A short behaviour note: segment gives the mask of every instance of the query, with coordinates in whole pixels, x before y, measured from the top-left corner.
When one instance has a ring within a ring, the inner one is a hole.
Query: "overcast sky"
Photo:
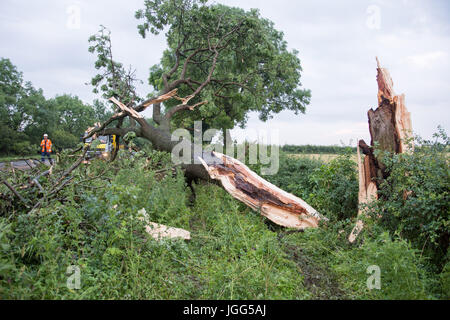
[[[312,90],[312,100],[304,116],[285,111],[263,124],[254,114],[250,118],[246,131],[278,130],[280,144],[354,144],[358,137],[368,140],[367,110],[377,104],[376,65],[375,56],[379,56],[382,66],[388,68],[393,79],[396,93],[405,93],[407,109],[412,112],[413,131],[428,139],[440,124],[449,132],[450,80],[449,56],[450,42],[450,2],[446,0],[402,0],[338,1],[296,0],[222,0],[217,2],[246,9],[259,8],[262,16],[273,21],[277,29],[284,32],[289,48],[298,50],[303,69],[302,86]],[[41,87],[48,98],[58,94],[71,93],[90,103],[96,98],[87,84],[95,73],[93,65],[95,57],[88,52],[88,37],[97,32],[101,23],[111,29],[114,53],[118,60],[137,69],[137,76],[145,82],[138,90],[143,97],[152,90],[147,83],[149,67],[158,62],[165,47],[164,35],[150,36],[143,40],[137,33],[135,11],[143,7],[143,0],[112,1],[102,0],[80,1],[48,1],[0,0],[0,57],[9,58],[35,87]],[[233,130],[233,137],[244,137],[243,130]]]

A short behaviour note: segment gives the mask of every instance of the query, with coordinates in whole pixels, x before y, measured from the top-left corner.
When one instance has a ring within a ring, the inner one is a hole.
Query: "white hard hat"
[[[44,134],[44,137],[48,137],[48,134]]]

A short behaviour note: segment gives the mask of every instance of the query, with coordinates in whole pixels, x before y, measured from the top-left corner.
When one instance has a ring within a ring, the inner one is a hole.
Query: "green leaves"
[[[160,0],[156,1],[145,1],[144,8],[136,12],[136,18],[143,23],[137,28],[143,37],[149,32],[157,34],[165,28],[169,48],[164,53],[159,65],[150,69],[149,83],[158,91],[165,90],[162,79],[164,73],[169,75],[169,83],[178,79],[184,80],[190,79],[192,83],[183,82],[177,86],[182,97],[191,94],[203,83],[208,81],[208,74],[213,70],[211,79],[192,102],[209,101],[208,105],[189,112],[180,113],[173,118],[174,124],[187,126],[195,120],[202,120],[212,127],[219,128],[232,128],[237,125],[245,126],[248,112],[256,110],[263,121],[267,120],[274,114],[286,109],[303,113],[310,99],[310,91],[300,88],[300,78],[301,66],[296,51],[288,52],[286,43],[283,39],[283,33],[275,29],[273,22],[261,17],[257,10],[246,11],[218,4],[206,5],[207,1],[197,1],[181,0],[171,1]],[[178,102],[166,102],[166,108],[170,108]],[[213,59],[215,46],[219,52],[216,60]],[[178,57],[178,66],[170,75],[169,72],[175,65]]]
[[[0,129],[2,133],[2,139],[0,139],[0,149],[3,154],[17,154],[28,155],[36,153],[43,134],[48,133],[54,145],[54,151],[64,148],[74,147],[85,130],[95,121],[102,121],[111,114],[105,105],[95,100],[93,106],[86,104],[76,96],[65,94],[47,100],[44,96],[42,89],[37,89],[29,82],[24,82],[22,75],[8,59],[2,58],[0,62]],[[97,83],[102,80],[102,75],[92,80]]]
[[[91,79],[91,83],[93,86],[93,92],[96,93],[102,92],[105,99],[115,97],[125,104],[136,102],[140,100],[136,92],[135,84],[137,80],[132,69],[126,70],[123,66],[123,64],[118,62],[113,59],[111,38],[111,32],[105,27],[102,24],[98,33],[89,38],[89,42],[91,45],[88,50],[89,52],[97,55],[97,59],[94,65],[100,72]]]
[[[383,218],[382,223],[391,233],[398,232],[403,237],[411,241],[417,249],[419,249],[432,258],[435,264],[441,267],[445,264],[449,243],[449,229],[450,213],[448,206],[450,199],[450,171],[448,165],[449,138],[442,129],[435,135],[435,141],[424,141],[418,137],[415,152],[411,154],[392,154],[386,153],[382,159],[386,166],[389,177],[380,185],[380,199],[372,209],[374,217],[382,211]]]

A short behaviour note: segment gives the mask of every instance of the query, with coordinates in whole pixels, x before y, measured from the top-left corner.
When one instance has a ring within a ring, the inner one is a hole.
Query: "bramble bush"
[[[305,157],[301,157],[297,158],[283,152],[280,153],[280,167],[277,175],[267,176],[263,177],[282,189],[295,195],[303,199],[328,218],[333,221],[350,219],[356,215],[358,208],[358,194],[357,165],[351,158],[351,149],[349,148],[342,152],[337,158],[333,159],[326,163],[319,159],[312,159]]]
[[[448,164],[449,138],[441,128],[434,136],[435,141],[427,141],[417,138],[418,147],[413,153],[395,154],[385,154],[382,162],[386,165],[389,176],[380,186],[379,199],[370,210],[374,217],[378,214],[382,214],[381,225],[393,235],[397,234],[410,241],[414,247],[430,258],[440,271],[448,260],[448,253],[450,230],[450,210],[449,206],[450,200],[450,172]]]
[[[401,157],[391,167],[392,193],[385,204],[376,202],[384,216],[381,220],[370,219],[355,245],[348,244],[347,237],[353,225],[349,219],[357,215],[357,167],[348,153],[328,162],[281,154],[279,174],[264,177],[287,191],[301,197],[331,220],[317,229],[310,229],[303,232],[268,227],[267,220],[257,212],[253,212],[217,186],[202,182],[193,185],[196,195],[194,202],[181,170],[159,172],[172,166],[170,154],[148,149],[131,154],[122,150],[113,164],[96,159],[73,172],[74,181],[51,200],[45,201],[39,210],[27,211],[4,186],[0,186],[2,197],[0,209],[0,298],[13,299],[293,299],[449,299],[449,265],[441,256],[442,272],[430,258],[439,242],[440,229],[433,223],[436,216],[424,220],[423,235],[414,233],[405,228],[409,212],[418,216],[421,208],[425,208],[428,215],[439,215],[438,222],[448,221],[448,212],[444,204],[448,190],[448,168],[444,166],[441,146],[433,154],[423,145],[415,154]],[[192,239],[188,242],[177,240],[155,240],[146,233],[138,212],[144,208],[150,221],[190,230]],[[372,264],[381,268],[381,290],[368,290],[366,269]],[[66,288],[67,268],[71,265],[79,266],[81,273],[81,290],[74,290]],[[68,168],[74,159],[62,151],[58,165],[62,169]],[[410,203],[404,203],[402,187],[412,191]],[[406,171],[408,179],[418,179],[420,186],[404,181]],[[49,187],[48,176],[39,181],[45,187]],[[408,161],[422,164],[419,171],[411,165]],[[402,206],[415,204],[418,208],[409,209]]]

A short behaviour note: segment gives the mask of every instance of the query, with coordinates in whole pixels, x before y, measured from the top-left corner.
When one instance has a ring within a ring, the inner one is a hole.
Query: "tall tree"
[[[138,26],[139,33],[144,37],[149,33],[157,34],[166,29],[168,47],[164,52],[161,62],[150,69],[149,82],[159,94],[164,94],[176,88],[181,96],[194,96],[192,103],[206,102],[188,113],[177,113],[174,108],[176,101],[166,102],[166,110],[173,109],[167,114],[179,126],[191,126],[193,121],[202,120],[210,127],[231,129],[236,125],[245,126],[250,111],[257,112],[261,120],[265,121],[274,114],[286,109],[304,113],[306,106],[310,99],[310,91],[300,88],[300,78],[301,66],[296,51],[289,52],[282,32],[275,30],[273,22],[261,17],[255,8],[247,12],[239,8],[233,8],[219,4],[207,6],[205,1],[195,1],[177,0],[173,1],[145,0],[145,8],[136,12],[136,17],[143,23]],[[160,106],[156,104],[153,116],[156,122],[162,122]]]
[[[48,133],[52,139],[56,149],[74,147],[79,141],[80,137],[88,126],[94,121],[105,121],[113,114],[101,101],[94,101],[93,106],[83,103],[77,96],[63,95],[47,100],[44,96],[42,89],[37,89],[29,82],[24,82],[22,73],[13,65],[9,59],[3,58],[0,61],[0,129],[2,133],[2,139],[0,139],[0,153],[13,154],[29,154],[38,150],[40,141],[44,133]]]
[[[104,93],[111,94],[110,100],[117,106],[115,114],[101,125],[91,129],[86,138],[98,134],[114,134],[121,136],[131,132],[150,141],[156,149],[171,152],[179,143],[172,140],[171,124],[191,125],[194,119],[201,119],[208,124],[224,128],[231,128],[238,123],[244,126],[248,111],[257,111],[263,120],[284,109],[303,113],[311,95],[309,91],[300,89],[300,62],[295,53],[288,52],[282,33],[274,29],[273,23],[260,17],[257,10],[246,11],[221,5],[207,5],[205,0],[146,0],[144,9],[137,12],[136,17],[144,21],[138,28],[144,38],[148,32],[156,34],[167,28],[168,48],[163,55],[160,65],[151,68],[150,81],[157,90],[157,95],[137,104],[133,98],[134,80],[124,72],[118,72],[122,65],[113,60],[110,35],[102,28],[98,34],[90,38],[92,45],[88,51],[97,53],[96,68],[101,72],[91,82],[96,86],[103,81],[101,89]],[[229,193],[278,224],[296,228],[316,227],[321,218],[316,211],[302,200],[277,188],[253,173],[236,159],[204,152],[189,141],[184,140],[183,152],[189,153],[190,163],[182,165],[188,178],[219,179]],[[140,113],[153,104],[153,123],[148,122]],[[125,117],[135,120],[130,126],[123,127]],[[165,109],[160,107],[165,102]],[[193,111],[186,114],[184,110]],[[125,91],[117,90],[124,87]]]
[[[149,33],[156,34],[166,29],[168,48],[164,53],[160,64],[151,68],[149,80],[156,90],[153,95],[157,96],[172,95],[177,89],[177,99],[164,99],[155,103],[150,98],[138,104],[139,99],[136,93],[134,73],[131,68],[127,72],[123,65],[113,58],[111,39],[109,30],[102,26],[99,32],[88,39],[91,44],[89,51],[97,54],[96,69],[100,71],[92,80],[95,92],[102,90],[104,97],[112,97],[123,103],[126,108],[132,108],[132,113],[116,106],[116,114],[102,125],[98,130],[108,129],[107,131],[121,136],[131,131],[150,140],[156,147],[170,152],[175,144],[171,140],[171,124],[183,127],[191,127],[194,120],[202,120],[209,126],[220,128],[232,128],[237,124],[244,126],[250,111],[259,112],[261,120],[266,120],[273,114],[285,109],[290,109],[297,113],[305,111],[305,107],[309,102],[310,92],[300,88],[300,78],[301,66],[296,51],[289,52],[282,33],[275,29],[272,22],[261,17],[257,10],[246,11],[217,4],[208,5],[206,0],[145,0],[143,9],[136,12],[136,18],[143,22],[138,27],[140,34],[145,38]],[[153,103],[153,124],[137,115],[147,107]],[[138,121],[139,127],[132,120],[130,127],[122,128],[125,117]],[[115,130],[111,126],[112,122],[116,124]],[[165,103],[164,110],[161,103]]]
[[[0,124],[4,138],[0,144],[2,153],[22,153],[31,151],[31,145],[37,142],[42,132],[36,133],[44,124],[51,123],[52,113],[48,112],[48,105],[41,89],[35,89],[30,82],[24,82],[22,73],[13,65],[9,59],[3,58],[0,61]],[[38,117],[47,115],[45,121],[37,121]]]

